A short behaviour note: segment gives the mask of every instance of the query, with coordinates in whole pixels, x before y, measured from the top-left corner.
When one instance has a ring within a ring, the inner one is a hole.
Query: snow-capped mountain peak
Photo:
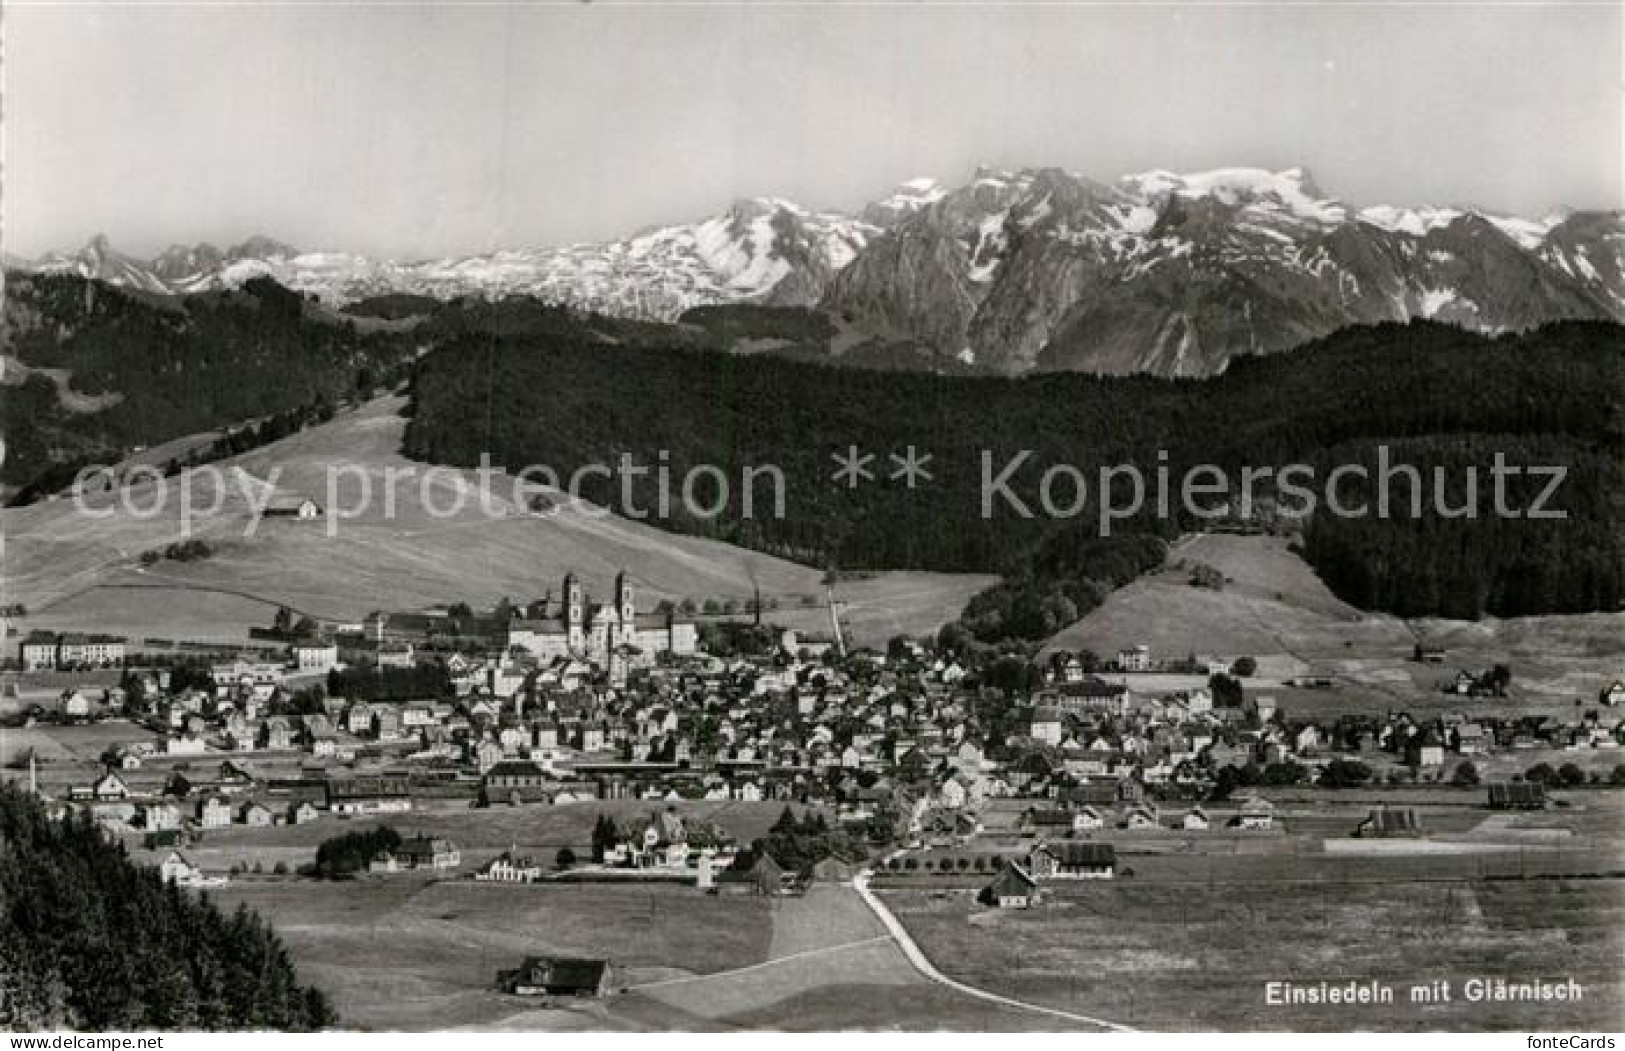
[[[1176,196],[1192,199],[1209,198],[1229,207],[1263,207],[1302,221],[1332,226],[1347,221],[1348,209],[1339,202],[1324,198],[1307,171],[1299,166],[1275,172],[1259,168],[1225,168],[1183,175],[1160,170],[1125,177],[1119,182],[1129,193],[1148,199]]]
[[[1460,207],[1349,206],[1321,191],[1306,170],[1230,167],[1192,173],[1153,170],[1102,183],[1056,168],[1008,170],[984,166],[956,187],[924,177],[910,179],[854,216],[815,210],[773,195],[741,198],[710,218],[646,229],[622,240],[506,250],[465,257],[397,263],[344,252],[303,252],[261,236],[223,250],[206,243],[173,246],[149,262],[124,255],[99,234],[77,252],[50,254],[29,267],[73,273],[155,293],[185,293],[235,287],[260,275],[337,305],[378,294],[407,293],[436,297],[529,295],[603,313],[669,321],[693,306],[741,302],[819,307],[840,313],[855,331],[924,346],[983,368],[1018,374],[1035,368],[1201,375],[1222,370],[1231,356],[1283,350],[1348,324],[1430,317],[1488,331],[1516,330],[1557,318],[1625,318],[1625,217],[1615,211],[1560,212],[1535,221]]]
[[[869,204],[863,211],[863,220],[878,227],[889,227],[901,219],[946,197],[948,190],[937,180],[927,175],[910,179],[900,184],[888,195]]]
[[[833,282],[824,306],[873,331],[911,336],[951,353],[968,348],[979,366],[1015,374],[1036,368],[1202,375],[1221,370],[1231,356],[1284,350],[1349,324],[1430,317],[1486,331],[1516,330],[1558,318],[1625,318],[1625,218],[1615,211],[1529,221],[1466,209],[1375,207],[1355,209],[1321,191],[1307,171],[1235,167],[1185,174],[1160,169],[1128,176],[1107,187],[1056,169],[1006,171],[987,167],[928,207],[900,219]]]

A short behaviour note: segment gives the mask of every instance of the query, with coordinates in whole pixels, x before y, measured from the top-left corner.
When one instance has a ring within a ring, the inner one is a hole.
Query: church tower
[[[619,616],[623,626],[630,628],[635,617],[635,607],[633,589],[624,571],[617,575],[615,586],[616,596],[616,603],[619,610]]]
[[[572,649],[580,649],[585,643],[585,613],[582,586],[572,571],[565,577],[563,586],[565,607],[564,612],[568,643]]]

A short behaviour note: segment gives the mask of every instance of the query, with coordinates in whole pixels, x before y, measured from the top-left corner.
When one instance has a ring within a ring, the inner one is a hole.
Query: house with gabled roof
[[[1115,847],[1108,843],[1069,841],[1047,842],[1042,841],[1034,845],[1027,858],[1027,870],[1036,879],[1111,879],[1115,873]]]
[[[1003,866],[994,880],[983,889],[977,898],[983,903],[998,908],[1028,908],[1040,902],[1040,892],[1038,883],[1026,869],[1012,860]]]
[[[608,960],[567,957],[530,956],[526,958],[517,970],[500,975],[499,986],[511,994],[522,996],[597,997],[604,995],[610,987],[611,969]]]

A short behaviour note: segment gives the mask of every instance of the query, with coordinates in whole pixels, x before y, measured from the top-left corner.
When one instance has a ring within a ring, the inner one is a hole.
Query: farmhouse
[[[224,885],[227,881],[224,877],[208,877],[188,859],[178,851],[172,850],[160,864],[159,869],[161,878],[165,883],[172,882],[180,886],[191,887],[212,887]]]
[[[516,854],[513,850],[508,850],[492,859],[485,867],[473,876],[475,880],[485,882],[533,882],[541,878],[542,866],[531,857]]]
[[[1028,870],[1035,879],[1109,879],[1113,877],[1115,865],[1115,847],[1108,843],[1080,842],[1038,843],[1028,855]]]
[[[1244,801],[1237,816],[1231,820],[1235,827],[1248,831],[1267,831],[1273,828],[1275,812],[1274,805],[1265,799],[1254,797]]]
[[[518,969],[500,976],[499,985],[512,994],[524,996],[555,996],[600,997],[608,991],[611,975],[609,961],[601,959],[532,956],[525,959]]]
[[[632,868],[681,867],[686,864],[690,853],[686,828],[680,815],[670,809],[650,816],[646,825],[622,832],[613,850],[606,855],[607,862]]]
[[[369,871],[382,872],[394,872],[421,869],[436,869],[453,868],[460,864],[460,853],[456,845],[450,840],[420,836],[404,839],[394,851],[383,853],[369,864]]]
[[[1154,804],[1147,803],[1130,808],[1126,813],[1121,823],[1121,827],[1132,830],[1153,830],[1159,828],[1159,818],[1158,811]]]
[[[119,801],[129,798],[130,792],[124,781],[116,773],[109,772],[96,781],[93,787],[93,796],[100,801]]]
[[[1029,908],[1040,901],[1040,892],[1036,880],[1018,864],[1012,862],[1003,868],[993,882],[983,889],[979,898],[983,903],[999,908]]]
[[[320,518],[324,512],[321,505],[307,497],[277,497],[268,503],[263,513],[265,517],[284,517],[302,520],[310,520]]]
[[[1464,723],[1455,729],[1458,753],[1462,755],[1484,754],[1488,752],[1491,740],[1483,726],[1477,723]]]
[[[763,895],[772,896],[781,894],[784,889],[786,873],[771,857],[764,853],[757,856],[753,864],[745,869],[729,868],[717,880],[719,890],[750,891]]]
[[[1431,726],[1421,734],[1412,738],[1407,747],[1407,757],[1411,765],[1429,767],[1440,766],[1444,760],[1444,746]]]

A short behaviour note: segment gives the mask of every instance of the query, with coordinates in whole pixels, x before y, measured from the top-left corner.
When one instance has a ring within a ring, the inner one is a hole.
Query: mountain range
[[[929,349],[920,364],[949,357],[974,370],[1008,375],[1062,370],[1200,377],[1222,372],[1232,356],[1283,351],[1352,324],[1427,318],[1487,333],[1520,331],[1563,318],[1625,321],[1625,213],[1573,210],[1530,221],[1468,208],[1352,207],[1323,194],[1306,171],[1236,168],[1182,175],[1156,170],[1105,183],[1056,169],[980,170],[962,186],[915,178],[854,215],[814,211],[780,198],[747,198],[709,220],[648,230],[621,240],[403,263],[340,252],[304,252],[262,236],[224,250],[205,244],[172,247],[149,261],[125,255],[99,235],[81,250],[7,264],[35,271],[70,272],[155,294],[174,295],[230,288],[261,275],[337,306],[400,292],[443,299],[527,295],[614,316],[670,321],[697,306],[740,303],[819,309],[855,339],[894,341]]]

